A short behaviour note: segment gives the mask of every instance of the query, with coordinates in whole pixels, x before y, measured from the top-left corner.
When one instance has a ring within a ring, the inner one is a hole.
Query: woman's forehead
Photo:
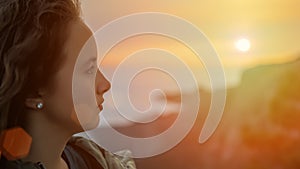
[[[85,59],[89,59],[91,57],[97,57],[97,47],[95,39],[94,39],[92,31],[88,28],[86,24],[81,21],[75,21],[70,23],[68,30],[69,34],[66,41],[64,53],[73,58],[79,56],[79,55],[87,57],[89,57]]]

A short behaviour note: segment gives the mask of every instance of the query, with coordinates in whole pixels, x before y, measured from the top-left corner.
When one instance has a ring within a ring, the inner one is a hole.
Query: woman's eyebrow
[[[97,57],[91,57],[93,58],[89,58],[86,62],[85,64],[89,64],[88,63],[97,61]]]
[[[91,62],[92,63],[97,61],[97,57],[92,57],[86,60],[87,61],[82,61],[81,66],[82,70],[83,69],[89,66]]]

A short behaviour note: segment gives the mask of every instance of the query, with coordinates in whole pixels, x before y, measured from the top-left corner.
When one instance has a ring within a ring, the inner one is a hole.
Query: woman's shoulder
[[[134,169],[136,168],[135,164],[133,160],[130,156],[131,155],[130,151],[126,150],[117,153],[121,155],[115,155],[105,150],[99,146],[94,142],[86,138],[75,136],[77,137],[72,137],[69,141],[64,151],[64,155],[67,159],[68,162],[69,160],[69,165],[72,165],[72,163],[79,163],[78,158],[82,157],[81,158],[82,163],[86,163],[86,167],[91,166],[95,166],[96,164],[95,163],[99,164],[105,169]],[[73,169],[72,167],[69,168]]]

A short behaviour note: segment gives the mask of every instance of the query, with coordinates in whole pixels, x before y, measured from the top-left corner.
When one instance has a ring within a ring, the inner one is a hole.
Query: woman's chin
[[[97,128],[99,124],[100,120],[99,110],[98,108],[92,109],[90,108],[93,106],[82,105],[80,105],[76,107],[76,111],[73,112],[72,116],[73,122],[74,120],[79,127],[80,125],[81,130],[84,131],[91,130]]]
[[[88,121],[84,122],[81,123],[81,127],[83,131],[81,132],[85,131],[92,130],[98,127],[98,126],[100,122],[100,116],[98,115]]]

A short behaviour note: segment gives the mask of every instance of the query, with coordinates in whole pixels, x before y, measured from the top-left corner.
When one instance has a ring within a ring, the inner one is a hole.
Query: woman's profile
[[[78,66],[77,73],[82,82],[81,87],[95,96],[97,108],[102,111],[103,95],[110,88],[110,84],[97,68],[97,53],[95,43],[91,42],[92,49],[88,51],[89,55],[84,62],[75,63],[83,46],[94,35],[80,18],[80,6],[78,0],[0,0],[0,104],[1,154],[0,169],[84,169],[135,168],[134,162],[129,158],[123,158],[112,154],[102,149],[91,141],[80,137],[72,137],[76,133],[81,132],[85,129],[92,129],[98,126],[99,120],[99,111],[83,111],[85,118],[79,122],[74,115],[75,109],[72,93],[72,81],[75,65]],[[95,87],[91,89],[89,82],[93,81]]]

